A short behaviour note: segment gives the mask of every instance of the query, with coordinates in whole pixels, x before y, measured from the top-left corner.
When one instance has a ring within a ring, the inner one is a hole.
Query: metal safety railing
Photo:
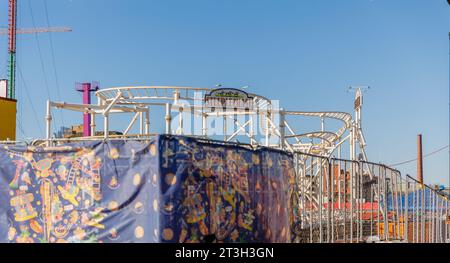
[[[407,176],[406,183],[409,194],[404,196],[405,203],[408,207],[406,217],[407,230],[405,234],[410,242],[419,243],[437,243],[450,242],[450,231],[449,226],[450,222],[449,205],[448,197],[436,190],[426,185],[421,184],[421,183],[409,176]]]
[[[297,152],[294,156],[297,174],[298,208],[298,217],[299,221],[294,241],[306,243],[341,243],[382,242],[439,243],[450,242],[450,224],[448,196],[426,185],[421,184],[409,176],[403,177],[399,171],[384,165],[362,161],[353,161],[319,156]]]

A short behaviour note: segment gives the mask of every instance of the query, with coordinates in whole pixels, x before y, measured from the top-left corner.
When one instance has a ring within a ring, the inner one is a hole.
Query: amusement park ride
[[[77,91],[83,92],[83,104],[47,100],[45,117],[46,125],[45,138],[36,140],[26,146],[44,146],[51,150],[68,142],[81,141],[149,141],[159,134],[187,136],[220,144],[232,144],[253,149],[266,148],[282,151],[292,156],[296,193],[292,198],[300,214],[299,237],[306,237],[306,242],[362,242],[364,238],[375,236],[385,240],[436,241],[448,236],[448,225],[445,229],[445,235],[425,237],[425,222],[431,222],[440,228],[448,215],[448,199],[442,199],[439,193],[433,193],[434,210],[430,209],[424,199],[433,197],[426,194],[424,182],[418,182],[411,178],[402,179],[400,172],[383,165],[369,162],[366,152],[366,143],[362,128],[363,87],[355,87],[354,114],[337,111],[294,111],[281,108],[278,101],[240,89],[220,87],[208,88],[166,86],[133,86],[98,89],[97,83],[82,83],[77,86]],[[67,32],[69,28],[41,28],[16,30],[17,0],[9,0],[9,31],[0,31],[0,35],[9,33],[9,73],[4,101],[14,101],[14,114],[8,114],[9,118],[14,120],[14,125],[7,124],[15,128],[15,71],[16,33]],[[52,133],[53,110],[67,110],[83,113],[83,136],[68,138],[55,138]],[[120,134],[113,135],[111,122],[116,117],[124,115],[128,117],[127,121],[121,121]],[[303,119],[311,119],[321,126],[308,130]],[[76,205],[78,201],[73,199],[74,195],[61,190],[64,198]],[[95,92],[96,103],[91,102],[90,92]],[[73,185],[75,175],[69,173],[70,185]],[[0,98],[0,114],[4,113],[2,99]],[[0,141],[10,137],[5,137],[0,132]],[[301,238],[294,242],[305,242]],[[2,142],[12,144],[17,142]]]
[[[165,134],[192,136],[207,140],[215,140],[219,138],[225,143],[232,142],[253,147],[267,147],[293,153],[301,153],[295,160],[304,199],[301,205],[303,210],[308,206],[321,207],[324,199],[316,195],[317,187],[325,188],[323,173],[328,167],[327,161],[332,157],[341,158],[342,150],[346,150],[351,161],[367,161],[364,138],[361,125],[361,110],[363,99],[362,89],[357,87],[354,106],[355,118],[350,113],[329,111],[308,112],[304,111],[290,111],[278,107],[278,103],[262,96],[237,89],[220,87],[215,89],[205,88],[161,86],[142,86],[138,87],[121,87],[96,90],[97,104],[76,104],[61,102],[47,101],[46,126],[46,139],[35,143],[50,146],[77,140],[148,140],[158,132],[150,125],[158,118],[165,121]],[[52,109],[75,111],[90,115],[89,127],[91,136],[67,139],[52,138]],[[312,118],[321,121],[321,127],[310,132],[299,133],[294,130],[294,126],[299,124],[298,117]],[[110,135],[110,122],[113,117],[127,112],[130,117],[128,124],[123,126],[122,135]],[[359,168],[353,163],[345,167],[337,162],[334,168],[356,176]],[[325,131],[325,123],[330,120],[336,120],[342,124],[336,131]],[[375,177],[373,169],[366,167],[364,172],[371,180]],[[98,132],[96,121],[99,117],[103,122],[103,130]],[[129,134],[137,121],[139,133]],[[353,186],[352,194],[356,196],[356,181],[350,181]],[[308,218],[302,222],[311,222],[315,219]],[[345,196],[343,188],[338,193]],[[310,156],[319,156],[324,158],[310,158]],[[376,192],[372,199],[378,198]],[[96,134],[102,134],[102,136],[92,136]]]
[[[349,146],[349,155],[351,160],[363,159],[368,160],[365,149],[366,145],[361,125],[362,92],[361,88],[356,89],[355,106],[355,117],[346,112],[328,111],[307,112],[303,111],[290,111],[278,107],[278,103],[262,96],[231,88],[205,88],[158,86],[142,86],[138,87],[121,87],[96,90],[97,104],[77,104],[47,101],[46,130],[46,140],[55,142],[59,140],[52,137],[52,108],[76,111],[91,115],[91,122],[86,123],[90,129],[90,134],[95,135],[97,130],[96,119],[99,117],[103,119],[103,139],[115,139],[110,134],[110,120],[118,113],[131,113],[129,122],[119,137],[125,138],[148,138],[157,132],[151,132],[151,108],[161,107],[165,110],[165,116],[159,116],[155,113],[154,118],[163,118],[165,123],[165,133],[200,137],[206,139],[215,139],[222,135],[225,142],[247,143],[253,146],[264,146],[292,152],[300,151],[306,153],[329,157],[336,154],[340,157],[342,146],[347,142]],[[297,117],[306,117],[319,119],[322,125],[319,129],[304,133],[299,133],[294,130],[294,124],[298,123]],[[339,129],[332,131],[325,130],[325,124],[327,120],[337,120],[342,123]],[[139,118],[139,133],[130,135],[131,130]],[[99,136],[85,136],[77,140],[99,139]],[[361,151],[358,155],[357,148]]]

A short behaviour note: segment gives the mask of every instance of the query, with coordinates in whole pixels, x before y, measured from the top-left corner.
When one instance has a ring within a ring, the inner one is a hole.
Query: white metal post
[[[425,187],[422,183],[420,184],[421,190],[421,229],[421,237],[420,241],[421,243],[425,243],[425,227],[426,211],[426,207],[425,196],[426,198],[425,191]]]
[[[184,111],[182,107],[179,107],[178,110],[179,114],[179,118],[178,121],[179,121],[177,130],[177,134],[183,134],[183,111]]]
[[[46,118],[46,132],[47,146],[50,146],[51,142],[50,143],[51,135],[51,124],[52,120],[51,109],[51,101],[49,100],[47,100],[46,115],[45,120]]]
[[[323,179],[324,175],[323,170],[323,164],[322,159],[318,158],[318,165],[320,165],[319,168],[318,175],[319,185],[318,183],[319,198],[318,196],[319,202],[319,237],[319,243],[322,243],[323,241],[323,224],[322,226],[323,221],[323,217],[322,213],[323,207]]]
[[[106,140],[109,136],[109,114],[112,109],[116,103],[122,96],[122,92],[118,92],[116,96],[104,110],[103,112],[104,120],[104,137]]]
[[[324,115],[320,116],[321,122],[321,131],[324,132],[325,130],[325,120],[323,116]],[[323,145],[325,141],[323,140],[325,139],[321,139],[321,141],[322,145]]]
[[[343,209],[341,207],[341,161],[338,161],[338,204],[339,210]],[[338,150],[338,159],[341,159],[341,145],[339,145]],[[345,192],[344,195],[345,197]],[[344,175],[345,177],[345,174]],[[344,199],[345,201],[345,198]]]
[[[279,114],[280,118],[279,122],[280,121],[279,127],[280,133],[280,146],[281,150],[284,150],[285,148],[285,136],[286,132],[285,127],[286,127],[285,122],[285,113],[283,108],[281,108]]]
[[[418,243],[419,243],[419,222],[420,224],[419,216],[420,216],[419,212],[420,204],[419,206],[420,196],[419,198],[420,191],[418,188],[419,186],[417,182],[415,182],[415,204],[414,208],[415,212],[415,242]]]
[[[233,111],[233,115],[231,117],[233,121],[232,127],[234,128],[232,130],[233,132],[231,136],[233,136],[234,133],[238,130],[239,130],[239,128],[237,124],[238,123],[237,116],[237,108],[234,108]],[[231,137],[229,137],[228,140],[229,142],[231,139]],[[239,136],[239,132],[238,132],[236,136]],[[244,127],[244,133],[245,131],[245,125]]]
[[[207,113],[202,113],[202,134],[206,139],[207,133]]]
[[[145,134],[147,134],[147,136],[150,132],[150,109],[148,106],[147,109],[145,112]]]
[[[268,147],[269,145],[269,119],[268,121],[269,115],[267,111],[266,110],[266,115],[265,130],[265,146]]]
[[[136,112],[131,120],[129,124],[123,133],[124,135],[128,134],[128,133],[132,128],[139,115],[139,112]]]
[[[91,114],[91,122],[90,126],[91,132],[91,136],[95,136],[96,129],[95,128],[96,124],[95,123],[95,119],[96,115],[93,111]]]
[[[353,216],[354,210],[354,193],[355,195],[354,188],[355,170],[355,166],[354,162],[351,162],[351,168],[350,166],[351,171],[349,180],[350,194],[350,237],[350,243],[353,243],[353,224],[354,220]]]
[[[172,104],[177,105],[180,98],[180,94],[179,90],[175,90],[173,94],[174,94],[174,103]]]
[[[166,134],[171,134],[171,105],[170,103],[166,103],[166,113],[165,117],[166,125]]]
[[[249,115],[250,121],[249,134],[250,138],[253,138],[254,134],[254,115],[252,114]],[[253,145],[253,140],[250,140],[250,144]]]
[[[223,129],[224,141],[227,141],[227,128],[228,130],[227,123],[227,115],[225,114],[225,110],[221,111],[223,112]]]
[[[434,191],[433,189],[430,193],[431,205],[431,239],[431,243],[435,243],[436,236],[435,235],[436,226],[435,224],[435,220],[436,202],[436,196]]]
[[[144,120],[144,115],[142,111],[140,111],[139,114],[140,131],[140,135],[143,135],[144,133],[144,125],[145,127]]]
[[[104,139],[108,139],[109,135],[109,113],[104,115]]]

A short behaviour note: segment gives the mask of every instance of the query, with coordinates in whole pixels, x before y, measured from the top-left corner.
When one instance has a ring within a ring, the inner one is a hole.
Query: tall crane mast
[[[32,29],[17,29],[17,0],[9,0],[9,4],[8,19],[9,21],[8,30],[0,30],[0,35],[8,35],[8,54],[9,58],[8,65],[9,70],[8,75],[8,88],[7,97],[14,100],[15,94],[15,81],[16,59],[16,38],[17,34],[31,34],[35,33],[58,32],[69,32],[72,30],[67,27],[36,28]]]
[[[8,32],[9,30],[8,39],[9,39],[8,44],[9,63],[8,92],[7,94],[8,98],[14,99],[15,95],[15,80],[16,58],[16,37],[17,31],[16,33],[17,23],[17,0],[9,0],[9,16],[8,14],[9,21],[9,25]]]

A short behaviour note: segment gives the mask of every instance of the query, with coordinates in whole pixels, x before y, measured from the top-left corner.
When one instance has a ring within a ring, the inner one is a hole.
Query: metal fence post
[[[412,233],[413,243],[416,243],[417,241],[416,236],[416,232],[415,230],[417,222],[416,221],[416,204],[415,206],[416,198],[416,186],[415,182],[413,182],[412,193],[412,229]]]
[[[331,232],[330,234],[332,221],[331,217],[331,213],[332,199],[331,193],[332,195],[331,187],[332,183],[331,182],[332,178],[332,174],[331,163],[330,159],[327,159],[328,165],[328,170],[327,189],[327,198],[328,202],[327,207],[327,243],[331,243]]]
[[[343,171],[344,179],[344,223],[343,227],[344,227],[343,231],[344,237],[344,241],[346,244],[347,240],[347,193],[349,186],[348,188],[347,173],[347,164],[348,163],[344,162],[344,173]]]
[[[378,178],[377,176],[378,199],[377,220],[377,235],[381,240],[381,228],[380,224],[381,222],[380,213],[382,208],[381,207],[381,181],[382,183],[381,176],[381,168],[382,167],[378,166]]]
[[[449,238],[448,236],[449,232],[448,229],[450,225],[447,224],[448,216],[448,208],[449,210],[448,203],[448,199],[446,196],[444,200],[444,204],[445,203],[444,207],[445,211],[444,226],[444,243],[448,243]]]
[[[425,185],[421,184],[421,213],[421,243],[425,243],[425,217],[426,213],[425,200],[425,191],[424,186]]]
[[[362,164],[361,166],[359,161],[357,164],[358,165],[359,177],[359,241],[362,242],[363,238],[363,206],[364,202],[363,193],[363,173]]]
[[[388,229],[389,231],[388,220],[388,215],[387,190],[387,185],[386,172],[385,168],[382,169],[383,173],[383,177],[384,195],[383,201],[385,214],[384,212],[384,232],[385,240],[387,241],[389,238]]]
[[[371,206],[370,211],[370,236],[373,236],[373,221],[374,201],[374,191],[373,182],[374,178],[372,178],[372,181],[370,183],[370,202]],[[373,164],[372,167],[372,175],[373,173]],[[370,166],[368,165],[369,170],[370,170]]]
[[[434,243],[436,238],[435,231],[436,226],[435,225],[435,210],[436,212],[435,193],[433,189],[431,192],[430,190],[431,208],[431,243]]]
[[[354,168],[354,164],[352,161],[351,165],[350,182],[349,181],[350,187],[350,243],[353,243],[353,215],[354,209],[353,205],[354,193],[354,174],[355,170]]]
[[[416,216],[416,223],[415,221],[416,229],[416,243],[419,243],[419,228],[421,232],[421,228],[418,227],[421,226],[420,215],[419,210],[421,206],[419,205],[420,199],[419,201],[420,197],[419,194],[421,194],[420,191],[420,189],[418,189],[419,186],[416,181],[415,184],[416,202],[415,206]]]
[[[308,192],[310,196],[309,197],[309,201],[310,219],[309,225],[310,233],[310,242],[313,243],[313,208],[312,201],[313,181],[314,165],[314,160],[315,159],[311,158],[311,170],[309,178],[310,183],[309,184],[309,190]]]
[[[318,159],[320,160],[320,163],[318,175],[319,184],[318,188],[319,194],[319,235],[319,243],[322,243],[323,241],[323,230],[322,217],[323,199],[323,194],[322,196],[323,188],[323,169],[322,160]]]
[[[404,195],[405,197],[405,209],[404,214],[405,212],[404,223],[405,227],[404,228],[404,240],[409,243],[409,213],[408,208],[409,210],[409,192],[410,186],[408,178],[406,176],[406,190]]]

